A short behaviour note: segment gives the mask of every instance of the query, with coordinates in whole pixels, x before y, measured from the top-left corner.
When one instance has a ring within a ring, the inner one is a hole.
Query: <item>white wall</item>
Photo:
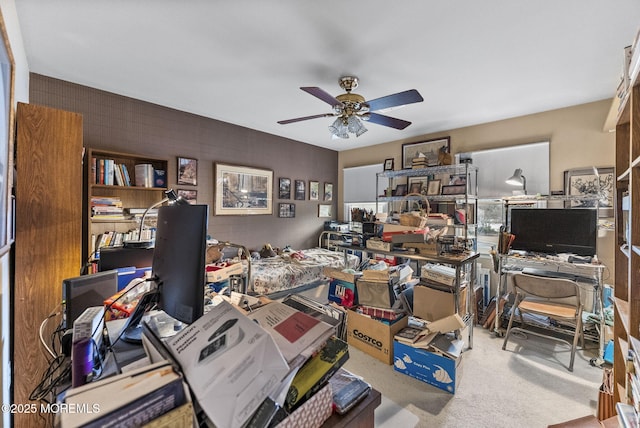
[[[0,379],[2,404],[11,403],[10,390],[11,381],[10,360],[10,334],[11,330],[10,319],[10,304],[11,300],[10,287],[10,262],[9,252],[0,258],[0,348],[1,356]],[[28,102],[29,71],[14,0],[0,0],[0,9],[4,22],[15,64],[14,74],[15,78],[14,97],[14,102]],[[3,412],[1,426],[10,426],[10,414]],[[15,103],[13,109],[15,110]]]

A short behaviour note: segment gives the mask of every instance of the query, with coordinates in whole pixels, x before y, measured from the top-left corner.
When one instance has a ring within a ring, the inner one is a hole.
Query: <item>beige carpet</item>
[[[376,426],[384,428],[434,427],[545,427],[550,424],[596,413],[598,387],[602,379],[602,369],[590,366],[589,361],[595,354],[595,349],[577,351],[574,372],[568,372],[569,348],[565,345],[530,335],[528,339],[512,338],[504,352],[501,348],[503,340],[476,326],[474,333],[474,347],[463,354],[456,395],[450,394],[395,371],[391,365],[387,365],[352,347],[345,368],[365,379],[383,394],[383,402],[376,412]]]
[[[473,348],[463,353],[455,396],[395,371],[392,365],[387,365],[350,346],[350,357],[344,368],[362,377],[382,393],[383,397],[382,403],[376,411],[376,428],[442,427],[508,427],[543,428],[548,425],[596,413],[598,389],[602,380],[602,369],[590,365],[590,359],[597,355],[597,343],[586,342],[587,350],[577,350],[573,373],[567,370],[571,349],[565,344],[531,335],[526,340],[512,336],[505,351],[501,350],[503,339],[480,327],[475,327]],[[326,302],[327,289],[323,286],[300,293],[317,301]]]

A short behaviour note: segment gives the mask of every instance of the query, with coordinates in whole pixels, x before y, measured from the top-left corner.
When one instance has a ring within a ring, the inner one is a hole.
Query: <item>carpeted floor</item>
[[[586,350],[578,349],[572,373],[567,370],[571,351],[567,345],[531,335],[526,339],[511,336],[506,350],[502,350],[503,339],[480,327],[475,327],[474,332],[473,348],[464,351],[458,375],[457,392],[453,395],[395,371],[392,365],[387,365],[350,346],[350,358],[345,365],[346,369],[362,377],[383,394],[382,403],[376,411],[376,428],[440,427],[519,427],[536,428],[596,413],[598,390],[602,380],[602,369],[590,365],[590,359],[597,355],[597,344],[586,342]],[[321,287],[304,294],[318,301],[323,301],[327,291]]]
[[[384,428],[427,427],[541,427],[587,415],[596,413],[598,388],[602,380],[602,369],[591,366],[589,362],[597,350],[578,350],[573,372],[568,372],[569,350],[566,345],[529,335],[528,339],[512,338],[504,352],[501,348],[503,340],[476,326],[474,333],[474,348],[464,351],[458,374],[457,394],[453,395],[395,371],[392,366],[383,363],[352,347],[345,368],[365,379],[383,394],[383,402],[376,411],[376,426]]]

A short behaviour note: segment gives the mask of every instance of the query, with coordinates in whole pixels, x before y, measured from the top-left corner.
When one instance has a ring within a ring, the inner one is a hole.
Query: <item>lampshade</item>
[[[333,124],[328,127],[333,137],[345,139],[349,139],[349,133],[355,134],[357,137],[368,131],[367,128],[363,125],[361,120],[357,116],[352,114],[346,117],[342,116],[337,117]]]
[[[504,181],[508,184],[516,186],[523,186],[523,191],[525,195],[526,193],[526,179],[524,175],[522,175],[522,169],[518,168],[514,171],[514,174],[506,180]]]

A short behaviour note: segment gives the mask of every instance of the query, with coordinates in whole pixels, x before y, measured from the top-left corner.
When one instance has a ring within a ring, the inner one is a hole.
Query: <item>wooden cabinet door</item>
[[[53,312],[60,312],[62,297],[62,280],[79,275],[81,266],[82,214],[82,115],[30,104],[18,104],[16,119],[16,183],[15,187],[16,215],[15,260],[13,298],[14,303],[13,320],[13,403],[29,403],[29,396],[40,381],[48,365],[44,350],[38,339],[39,325]],[[43,422],[39,414],[15,414],[14,426],[42,426]],[[60,321],[60,316],[53,316],[44,337],[49,343],[50,333]]]

